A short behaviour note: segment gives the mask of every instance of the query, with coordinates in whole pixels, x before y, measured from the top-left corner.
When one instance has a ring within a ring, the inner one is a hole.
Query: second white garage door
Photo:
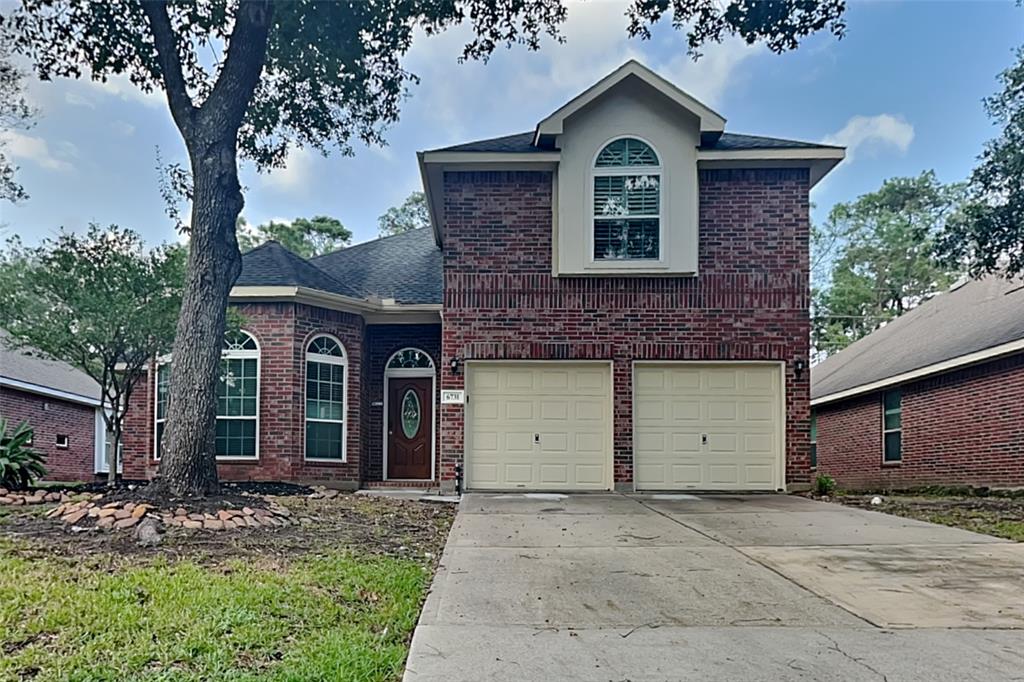
[[[513,490],[605,490],[611,488],[611,414],[610,405],[611,375],[608,363],[536,363],[510,362],[489,364],[469,363],[466,368],[466,485],[468,489]]]
[[[685,490],[775,490],[783,486],[782,458],[783,400],[779,365],[677,363],[661,365],[636,364],[634,372],[634,468],[637,489]]]

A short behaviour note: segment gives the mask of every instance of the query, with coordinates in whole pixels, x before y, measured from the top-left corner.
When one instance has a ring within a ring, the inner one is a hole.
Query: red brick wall
[[[267,303],[238,306],[244,320],[242,327],[256,338],[260,346],[260,390],[259,460],[255,462],[219,462],[218,471],[222,480],[315,481],[357,485],[360,479],[363,420],[362,386],[364,371],[362,364],[364,327],[362,318],[357,315],[289,303]],[[307,462],[304,458],[305,347],[308,340],[318,333],[330,334],[342,341],[348,356],[346,463]],[[153,457],[153,377],[151,372],[144,389],[134,391],[130,404],[125,437],[125,479],[151,478],[157,473],[158,463]]]
[[[0,415],[7,419],[10,428],[23,421],[27,421],[34,431],[33,448],[46,456],[47,480],[58,481],[87,481],[95,478],[95,408],[50,397],[43,396],[3,386],[0,390]],[[56,435],[68,435],[68,449],[56,447]]]
[[[1015,487],[1024,485],[1024,355],[1017,355],[902,386],[902,462],[898,465],[882,464],[881,425],[881,393],[876,393],[818,408],[818,471],[832,475],[845,488],[902,488],[931,484],[952,485],[956,484]]]
[[[445,174],[444,314],[442,380],[444,389],[463,389],[463,375],[450,372],[449,359],[611,359],[615,362],[614,455],[616,483],[632,482],[632,361],[641,359],[789,361],[808,358],[808,295],[809,181],[806,169],[701,171],[699,181],[700,206],[699,277],[580,277],[552,278],[552,186],[549,172],[453,172]],[[787,363],[787,483],[796,484],[809,482],[808,416],[808,372],[798,380]],[[442,406],[442,478],[450,481],[463,453],[463,409],[459,406]]]

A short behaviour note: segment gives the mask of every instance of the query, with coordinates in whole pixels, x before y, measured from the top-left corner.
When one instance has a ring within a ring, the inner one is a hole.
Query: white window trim
[[[216,456],[216,461],[237,462],[254,462],[259,460],[260,440],[261,380],[261,346],[256,335],[245,330],[239,330],[252,339],[256,346],[256,350],[222,350],[221,360],[232,358],[256,360],[256,377],[257,381],[256,394],[256,417],[231,417],[226,419],[235,420],[254,420],[256,432],[255,449],[255,455],[251,457],[245,456]],[[152,414],[153,418],[152,445],[152,457],[155,462],[161,461],[157,437],[157,425],[161,422],[166,422],[166,417],[162,420],[158,418],[159,380],[159,372],[161,367],[171,364],[172,358],[169,354],[157,358],[155,368],[152,372],[152,392],[153,400]],[[224,418],[217,416],[218,421]]]
[[[815,451],[815,457],[813,462],[810,467],[811,471],[816,471],[818,467],[817,454],[816,449],[818,440],[817,427],[817,413],[812,409],[811,411],[809,427],[809,444]]]
[[[881,392],[882,432],[881,441],[882,439],[881,458],[883,466],[893,466],[901,464],[903,460],[902,425],[902,391],[898,388],[893,388]],[[899,410],[900,418],[900,427],[893,429],[886,429],[886,416],[887,410],[885,404],[885,399],[886,393],[899,392],[900,398],[900,406]],[[900,434],[900,458],[891,460],[886,459],[886,436],[891,433],[898,433]]]
[[[69,434],[56,434],[55,439],[55,448],[64,450],[69,449],[70,445],[70,438]],[[63,444],[60,442],[63,437]]]
[[[348,410],[350,401],[348,392],[350,375],[347,350],[341,340],[332,334],[317,332],[309,336],[304,345],[302,377],[303,415],[304,419],[302,433],[303,455],[304,461],[331,464],[344,464],[348,462],[347,454]],[[308,374],[308,366],[310,362],[341,365],[343,369],[343,412],[341,421],[315,418],[309,418],[307,410],[307,403],[308,399],[306,381]],[[342,458],[321,458],[307,456],[307,431],[306,427],[308,422],[327,423],[341,423],[342,427],[341,450]],[[309,352],[309,346],[318,338],[327,338],[337,343],[342,353],[341,357],[321,355]]]
[[[589,221],[587,226],[588,242],[587,267],[595,268],[622,269],[634,268],[638,269],[664,267],[666,253],[664,220],[664,189],[666,185],[665,167],[661,154],[655,145],[641,135],[625,134],[610,138],[602,143],[592,157],[590,165],[585,196]],[[627,258],[623,259],[597,259],[594,252],[595,242],[595,221],[612,219],[596,215],[594,205],[594,178],[599,177],[637,175],[641,174],[657,175],[659,183],[659,203],[657,215],[651,214],[627,216],[631,219],[646,219],[657,218],[659,229],[658,259]],[[630,166],[596,167],[597,159],[607,146],[621,139],[634,139],[647,144],[659,160],[658,166]]]
[[[436,366],[431,355],[418,347],[403,347],[390,355],[385,365],[383,388],[384,393],[383,398],[384,403],[382,437],[383,449],[382,480],[427,480],[432,481],[436,480],[436,467],[437,463],[436,450],[438,433],[437,428],[438,415]],[[388,479],[388,449],[389,401],[390,395],[389,382],[392,377],[417,378],[431,377],[431,402],[432,406],[431,433],[431,473],[429,479]],[[429,367],[409,368],[389,368],[391,361],[400,354],[409,350],[414,350],[424,354],[430,361]]]

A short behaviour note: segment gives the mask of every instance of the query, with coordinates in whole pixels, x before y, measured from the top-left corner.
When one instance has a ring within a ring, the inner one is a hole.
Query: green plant
[[[823,496],[832,494],[836,488],[836,482],[832,477],[826,474],[820,474],[816,477],[815,486],[815,492],[819,495]]]
[[[10,489],[23,489],[29,487],[33,481],[45,475],[44,456],[30,447],[33,431],[26,422],[20,422],[9,434],[7,421],[0,416],[0,486]]]

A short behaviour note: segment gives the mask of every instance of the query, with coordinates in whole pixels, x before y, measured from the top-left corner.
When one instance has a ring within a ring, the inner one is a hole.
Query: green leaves
[[[885,181],[878,191],[861,196],[855,202],[835,205],[824,226],[815,229],[812,248],[815,254],[812,337],[815,349],[822,354],[835,353],[949,286],[959,270],[942,264],[936,253],[935,243],[949,219],[960,211],[964,200],[963,185],[942,185],[930,170],[915,178],[896,178]]]
[[[401,205],[391,207],[382,215],[378,218],[379,234],[383,237],[402,233],[410,230],[429,226],[430,220],[425,195],[422,191],[414,191],[405,199]]]
[[[940,252],[947,262],[964,265],[973,276],[991,273],[1024,274],[1024,46],[1017,50],[1017,62],[999,76],[1004,89],[986,100],[986,109],[994,122],[1003,126],[1001,135],[987,143],[979,159],[980,163],[970,178],[970,200],[961,214],[950,221],[949,229],[939,242]]]
[[[15,490],[27,489],[34,481],[45,476],[46,470],[44,465],[45,459],[43,455],[31,448],[33,433],[27,422],[21,422],[14,427],[13,431],[9,431],[7,420],[0,416],[0,487]]]
[[[277,241],[287,249],[304,258],[310,258],[342,249],[351,243],[352,233],[337,219],[329,216],[318,215],[309,219],[297,218],[289,223],[272,221],[258,226],[251,231],[240,230],[238,236],[240,247],[243,252],[248,251],[265,242],[272,240]]]

